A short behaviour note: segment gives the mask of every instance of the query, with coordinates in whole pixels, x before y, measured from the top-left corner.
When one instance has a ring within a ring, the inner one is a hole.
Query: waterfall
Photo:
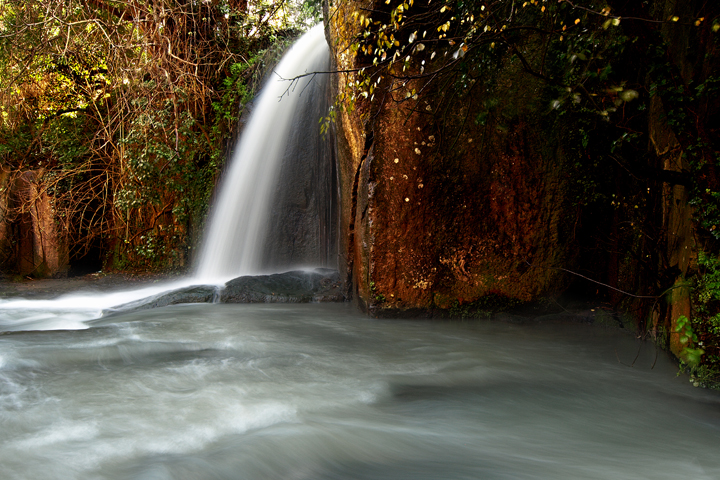
[[[330,140],[320,137],[319,120],[327,110],[330,96],[327,76],[311,74],[329,69],[329,51],[321,24],[315,27],[297,41],[271,75],[258,98],[223,179],[195,268],[195,276],[139,289],[101,294],[81,291],[51,300],[0,299],[0,331],[37,330],[71,330],[88,328],[89,322],[103,315],[103,310],[201,283],[217,285],[238,276],[321,266],[337,268],[337,187],[334,158]],[[291,84],[288,80],[309,73]]]
[[[336,266],[335,226],[335,186],[334,161],[319,133],[319,120],[327,107],[327,75],[308,75],[292,83],[287,80],[316,71],[327,71],[329,66],[329,52],[322,25],[318,25],[298,40],[275,68],[254,105],[252,113],[233,154],[215,203],[196,264],[196,278],[205,282],[215,282],[239,276],[309,266]]]

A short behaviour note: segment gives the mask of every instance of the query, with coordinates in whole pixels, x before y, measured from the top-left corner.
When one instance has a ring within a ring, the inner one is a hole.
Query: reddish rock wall
[[[562,288],[565,277],[555,267],[562,266],[573,251],[571,234],[573,217],[567,210],[561,151],[555,138],[545,138],[540,120],[532,111],[541,93],[536,83],[529,79],[522,83],[504,85],[505,103],[482,124],[472,121],[485,110],[483,92],[442,105],[386,101],[358,103],[354,111],[338,113],[338,144],[343,207],[342,222],[347,255],[347,274],[357,301],[379,316],[404,311],[443,309],[479,301],[488,294],[526,302]],[[342,71],[354,66],[344,43],[353,35],[352,11],[360,4],[372,9],[370,2],[348,2],[334,6],[328,31],[330,44],[335,46],[335,62]],[[355,80],[354,74],[340,75],[339,86]]]
[[[55,214],[52,197],[45,192],[41,185],[42,172],[28,171],[18,174],[12,179],[8,173],[2,178],[5,190],[0,198],[0,247],[3,253],[4,271],[26,276],[44,277],[61,275],[67,271],[69,261],[63,226],[60,219]]]

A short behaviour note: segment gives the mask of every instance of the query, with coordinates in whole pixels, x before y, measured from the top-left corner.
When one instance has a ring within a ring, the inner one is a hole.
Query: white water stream
[[[308,86],[317,78],[311,74],[291,84],[288,80],[308,73],[327,70],[329,54],[322,25],[318,25],[302,37],[283,58],[266,84],[253,109],[253,113],[230,163],[230,168],[224,178],[216,206],[211,215],[211,219],[198,264],[197,278],[206,283],[229,280],[238,276],[265,273],[261,253],[267,240],[268,223],[277,182],[278,173],[291,127],[298,123],[309,123],[311,127],[317,124],[318,119],[298,118],[298,105],[304,95],[309,95]]]

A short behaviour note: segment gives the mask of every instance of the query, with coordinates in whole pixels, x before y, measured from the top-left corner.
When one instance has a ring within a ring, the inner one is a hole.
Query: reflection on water
[[[448,322],[377,320],[366,318],[344,305],[199,305],[171,307],[93,321],[83,330],[12,332],[0,336],[0,466],[7,479],[560,479],[597,478],[608,479],[720,479],[720,395],[691,387],[662,353],[656,358],[655,348],[617,330],[583,325],[518,325],[496,322]]]

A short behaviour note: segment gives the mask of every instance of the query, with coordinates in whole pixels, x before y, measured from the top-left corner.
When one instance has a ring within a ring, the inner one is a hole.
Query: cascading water
[[[319,136],[318,120],[327,97],[327,76],[312,74],[329,68],[329,54],[322,25],[318,25],[302,37],[283,58],[257,100],[224,179],[209,225],[197,266],[196,279],[208,283],[240,276],[297,267],[336,265],[332,255],[332,217],[332,162],[321,148],[328,143],[315,141]],[[287,80],[307,75],[292,82]]]

